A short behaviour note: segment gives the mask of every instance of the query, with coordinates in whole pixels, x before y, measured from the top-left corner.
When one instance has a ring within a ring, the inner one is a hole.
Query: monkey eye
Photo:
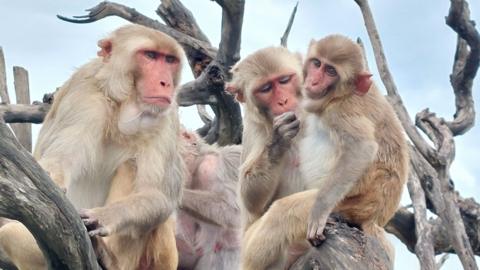
[[[173,63],[177,62],[177,58],[175,56],[171,55],[165,55],[165,61],[168,63]]]
[[[337,72],[335,68],[336,67],[334,67],[330,65],[326,65],[325,68],[325,70],[326,74],[332,77],[333,77],[337,76]]]
[[[148,58],[153,59],[151,60],[155,60],[159,57],[159,53],[154,51],[144,51],[144,55]]]
[[[265,93],[269,92],[272,88],[272,83],[270,82],[268,83],[267,83],[262,86],[258,89],[258,92],[263,93]]]
[[[280,84],[287,84],[291,79],[292,75],[288,75],[286,76],[280,77],[278,81],[279,81]]]
[[[313,58],[311,61],[311,62],[315,67],[319,68],[321,65],[321,61],[319,59]]]

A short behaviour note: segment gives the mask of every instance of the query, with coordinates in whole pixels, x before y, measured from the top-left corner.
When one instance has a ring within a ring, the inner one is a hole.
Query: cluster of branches
[[[411,171],[408,183],[408,190],[412,199],[414,212],[410,212],[407,208],[400,209],[385,229],[394,234],[413,252],[418,256],[422,269],[438,269],[434,254],[457,253],[465,269],[478,269],[473,254],[480,255],[480,205],[472,199],[464,199],[455,190],[448,171],[455,155],[454,137],[466,133],[474,124],[475,116],[472,87],[480,62],[480,36],[470,16],[467,2],[463,0],[452,0],[446,23],[458,34],[454,65],[450,80],[455,96],[456,111],[451,122],[441,118],[426,109],[416,115],[415,122],[411,119],[403,103],[388,67],[376,26],[367,0],[355,0],[363,15],[366,27],[373,49],[377,66],[390,101],[395,109],[410,140]],[[216,142],[220,145],[241,143],[242,125],[239,105],[224,90],[224,84],[229,78],[229,69],[239,58],[244,4],[244,0],[214,0],[222,9],[222,28],[221,41],[218,49],[214,48],[196,22],[191,12],[178,0],[162,0],[156,11],[164,23],[152,19],[129,7],[113,2],[102,2],[89,10],[87,15],[70,18],[58,16],[62,20],[77,23],[91,23],[110,16],[117,16],[129,21],[159,30],[172,36],[184,47],[195,80],[182,85],[179,91],[178,101],[181,106],[197,105],[204,126],[197,131],[210,143]],[[363,237],[361,232],[334,222],[327,227],[331,231],[330,244],[319,250],[313,250],[297,262],[291,269],[315,269],[332,266],[332,262],[345,268],[374,269],[384,269],[386,257],[382,256],[378,246]],[[0,201],[0,215],[18,219],[39,230],[33,232],[36,237],[52,228],[37,228],[46,220],[26,220],[26,213],[20,211],[23,216],[14,213],[5,206],[22,205],[29,199],[18,199],[14,196],[21,196],[10,181],[16,181],[23,185],[38,187],[34,192],[46,194],[42,182],[48,176],[35,174],[30,171],[21,179],[4,176],[10,172],[20,171],[25,175],[26,168],[35,163],[33,159],[24,157],[22,163],[15,162],[18,156],[26,156],[25,151],[16,147],[4,124],[0,124],[1,129],[0,150],[7,146],[9,151],[0,151],[0,164],[13,164],[0,167],[0,190],[7,190],[6,194],[0,193],[0,197],[5,196],[10,201]],[[31,105],[0,105],[0,122],[41,122],[48,107],[44,102]],[[88,269],[98,267],[91,260],[91,252],[68,249],[71,253],[47,252],[52,266],[69,256],[71,262],[64,269]],[[90,246],[83,237],[84,229],[78,227],[79,222],[69,221],[76,230],[81,247],[88,250]],[[49,198],[58,203],[53,211],[60,215],[68,215],[61,210],[63,195],[54,192]],[[285,46],[289,30],[293,20],[293,14],[282,40]],[[205,112],[204,105],[209,105],[215,115],[213,119]],[[39,242],[43,250],[53,250],[43,239]],[[359,250],[371,255],[359,260],[357,255]],[[89,263],[89,267],[79,267],[79,261]],[[427,210],[434,214],[435,218],[427,219]],[[36,208],[28,203],[29,210]],[[424,133],[428,139],[423,138],[420,132]],[[47,237],[57,240],[55,235]]]

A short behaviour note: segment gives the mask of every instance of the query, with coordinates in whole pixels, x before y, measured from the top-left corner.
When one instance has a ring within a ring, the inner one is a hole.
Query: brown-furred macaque
[[[184,131],[181,136],[186,143],[184,159],[188,169],[188,175],[184,185],[182,201],[177,216],[177,226],[176,239],[179,256],[179,269],[185,270],[238,269],[240,258],[240,212],[236,196],[236,188],[238,181],[238,169],[240,162],[241,146],[233,146],[219,147],[206,144],[198,135],[193,132]]]
[[[244,121],[242,163],[239,174],[239,193],[242,218],[242,225],[244,232],[268,209],[274,200],[304,189],[298,169],[298,151],[294,138],[299,131],[299,121],[295,113],[301,94],[301,85],[303,80],[301,58],[298,54],[292,53],[283,47],[269,47],[257,51],[243,59],[232,68],[232,80],[227,86],[227,90],[236,96],[236,99],[244,105]]]
[[[307,240],[316,247],[324,240],[323,231],[328,215],[332,212],[340,213],[349,223],[357,225],[368,235],[377,238],[390,254],[393,263],[393,250],[384,235],[383,227],[396,211],[408,170],[408,157],[405,138],[400,124],[392,108],[372,83],[370,74],[366,72],[361,50],[357,45],[345,37],[334,35],[310,44],[304,67],[305,81],[301,106],[302,135],[298,138],[300,172],[304,190],[276,200],[261,217],[247,230],[242,247],[242,269],[281,269],[288,266],[286,253],[295,245],[301,245]]]
[[[301,57],[297,54],[293,53],[282,47],[269,47],[257,51],[243,59],[232,68],[232,80],[227,86],[227,90],[236,95],[237,100],[244,104],[244,121],[242,163],[240,169],[238,194],[240,201],[243,228],[244,234],[242,238],[242,268],[251,269],[245,261],[249,259],[248,253],[260,249],[262,254],[270,250],[262,248],[268,243],[255,242],[257,246],[248,245],[254,238],[267,237],[270,232],[264,231],[262,236],[258,235],[256,229],[278,199],[300,191],[304,191],[304,184],[299,169],[297,134],[300,130],[300,123],[297,118],[303,79]],[[288,248],[290,262],[309,246],[305,239],[304,243],[294,244],[284,248],[286,252]],[[269,229],[280,230],[285,224],[280,222]],[[281,269],[284,262],[280,262],[276,265],[271,265],[271,269]],[[291,209],[281,209],[286,214]]]
[[[98,43],[100,50],[97,58],[78,69],[55,95],[55,99],[40,131],[34,155],[40,164],[61,188],[65,188],[67,197],[79,211],[90,236],[101,236],[118,259],[119,269],[176,269],[177,259],[174,235],[174,221],[170,216],[180,202],[183,179],[186,175],[186,168],[181,156],[182,146],[179,142],[180,127],[175,96],[179,82],[184,52],[174,39],[158,31],[137,25],[129,25],[120,28]],[[9,254],[12,259],[29,260],[22,254]],[[13,245],[16,243],[0,243],[4,245]]]

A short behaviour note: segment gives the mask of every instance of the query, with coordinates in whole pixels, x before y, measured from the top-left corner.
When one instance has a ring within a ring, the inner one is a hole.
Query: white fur
[[[332,171],[336,162],[336,158],[331,158],[336,155],[335,148],[329,132],[322,122],[321,118],[311,114],[306,117],[305,122],[306,130],[305,135],[300,142],[300,170],[305,183],[305,188],[307,189],[318,188],[318,184],[322,182]]]

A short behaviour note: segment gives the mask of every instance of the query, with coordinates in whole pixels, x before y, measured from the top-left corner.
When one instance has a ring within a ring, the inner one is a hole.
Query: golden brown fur
[[[258,184],[242,199],[259,196],[257,189],[270,190],[267,204],[262,204],[256,220],[247,230],[243,239],[242,254],[242,269],[256,270],[265,269],[281,269],[285,266],[287,249],[293,245],[304,245],[311,232],[323,231],[324,222],[332,211],[341,213],[351,222],[359,225],[365,232],[379,239],[386,249],[392,248],[385,238],[382,227],[389,220],[397,209],[408,168],[408,157],[405,139],[399,122],[392,108],[374,86],[363,96],[354,95],[352,89],[355,84],[355,75],[363,71],[363,59],[358,46],[343,38],[330,37],[319,42],[312,42],[306,60],[307,64],[313,56],[336,66],[340,81],[335,84],[334,91],[329,91],[322,99],[311,99],[306,97],[302,104],[303,112],[297,114],[302,122],[302,130],[290,147],[291,156],[286,155],[280,168],[258,159],[246,164],[254,164],[254,169],[246,172],[256,172]],[[271,134],[259,132],[246,123],[244,140],[261,141],[265,144]],[[298,188],[283,189],[278,187],[286,187],[292,179],[303,183]],[[295,153],[299,154],[300,169],[288,164],[296,160]],[[263,151],[258,145],[252,149]],[[268,177],[277,178],[269,181],[264,181]],[[247,107],[245,114],[252,113]],[[291,174],[300,176],[288,178]],[[280,174],[275,174],[275,170],[280,170]],[[272,124],[265,122],[268,127]],[[258,199],[252,203],[259,203]]]

